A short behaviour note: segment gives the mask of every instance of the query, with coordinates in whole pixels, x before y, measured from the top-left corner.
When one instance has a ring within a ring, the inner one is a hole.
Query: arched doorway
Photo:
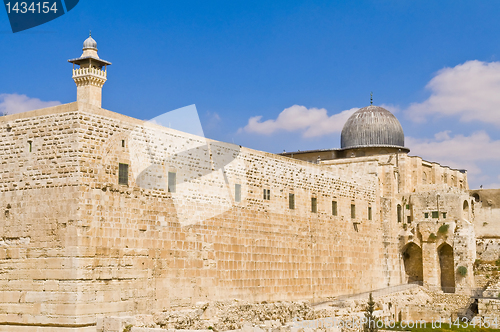
[[[467,220],[469,220],[470,219],[469,214],[469,204],[467,200],[465,200],[463,204],[463,218]]]
[[[441,289],[446,293],[455,293],[455,280],[454,261],[453,248],[445,243],[438,248],[439,263],[440,265]]]
[[[408,283],[423,283],[423,270],[422,251],[420,247],[414,243],[410,243],[404,247],[402,253],[405,270],[406,275]]]

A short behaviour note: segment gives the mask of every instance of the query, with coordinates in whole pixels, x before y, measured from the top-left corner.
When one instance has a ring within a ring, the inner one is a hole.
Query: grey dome
[[[95,40],[91,37],[91,33],[88,38],[84,41],[83,45],[83,49],[93,49],[97,50],[97,44]]]
[[[400,147],[404,148],[404,133],[401,125],[395,116],[387,110],[381,107],[371,105],[360,109],[353,114],[346,122],[341,133],[341,149],[364,147],[382,146],[389,147]]]

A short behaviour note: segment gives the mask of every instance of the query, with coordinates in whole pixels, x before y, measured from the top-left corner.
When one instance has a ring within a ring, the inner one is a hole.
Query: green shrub
[[[499,259],[495,261],[495,265],[498,266],[500,266],[500,257]]]
[[[367,321],[368,322],[364,324],[362,331],[365,332],[377,332],[378,330],[376,323],[378,319],[373,314],[375,310],[375,303],[372,296],[372,293],[369,293],[369,298],[365,312],[365,316]]]
[[[123,331],[124,332],[130,332],[133,326],[132,324],[127,324],[129,325],[126,325]]]
[[[430,241],[431,240],[434,240],[438,237],[433,233],[432,232],[429,236]]]
[[[443,234],[447,232],[449,228],[449,225],[448,224],[444,224],[441,226],[440,227],[438,231],[439,233]]]
[[[467,267],[463,266],[459,266],[457,270],[457,271],[463,278],[467,273]]]

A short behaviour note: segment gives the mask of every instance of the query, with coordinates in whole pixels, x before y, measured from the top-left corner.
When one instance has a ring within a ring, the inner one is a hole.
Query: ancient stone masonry
[[[0,161],[0,331],[30,331],[34,329],[56,331],[95,331],[103,317],[146,314],[193,306],[200,301],[222,301],[236,299],[267,302],[305,300],[316,302],[332,296],[359,293],[415,281],[448,292],[466,293],[474,284],[472,265],[476,258],[474,222],[477,230],[479,212],[475,198],[469,197],[466,173],[410,156],[402,141],[402,129],[393,115],[379,107],[364,108],[360,122],[375,111],[382,122],[388,117],[397,132],[390,134],[363,132],[373,143],[336,150],[322,150],[318,159],[312,152],[277,155],[200,137],[115,113],[101,108],[101,90],[109,63],[99,58],[95,41],[90,37],[85,42],[82,57],[69,61],[81,67],[73,69],[77,86],[77,102],[29,112],[0,117]],[[96,75],[102,76],[97,86],[91,78]]]
[[[384,271],[389,271],[383,253],[382,229],[379,220],[376,182],[374,178],[353,179],[317,165],[209,140],[149,124],[79,102],[1,118],[3,163],[1,183],[3,240],[0,283],[3,295],[1,320],[7,323],[33,325],[51,324],[55,326],[93,327],[99,315],[148,312],[172,307],[189,305],[203,299],[227,299],[237,297],[252,300],[316,299],[348,292],[353,293],[385,286],[389,281]],[[119,163],[130,165],[128,186],[118,184]],[[177,191],[168,193],[165,182],[169,172],[176,173]],[[241,202],[234,202],[234,184],[241,184]],[[351,204],[356,206],[356,230],[351,219]],[[288,199],[291,192],[295,194],[295,208],[290,210]],[[311,212],[311,197],[317,198],[317,213]],[[270,189],[271,199],[263,200],[262,188]],[[338,202],[338,216],[332,215],[332,201]],[[368,205],[373,207],[372,220],[368,220]],[[217,154],[231,161],[216,159]]]
[[[479,190],[471,190],[470,193],[472,200],[470,204],[471,212],[474,216],[474,221],[477,239],[477,258],[486,261],[494,261],[500,258],[500,189],[481,189]]]

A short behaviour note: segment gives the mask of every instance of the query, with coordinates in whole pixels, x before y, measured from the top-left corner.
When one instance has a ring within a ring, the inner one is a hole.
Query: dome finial
[[[89,36],[84,42],[83,47],[84,51],[86,49],[94,49],[96,52],[97,50],[97,44],[95,40],[91,37],[91,32],[89,29]]]
[[[370,95],[370,105],[373,105],[373,92],[371,92]]]

